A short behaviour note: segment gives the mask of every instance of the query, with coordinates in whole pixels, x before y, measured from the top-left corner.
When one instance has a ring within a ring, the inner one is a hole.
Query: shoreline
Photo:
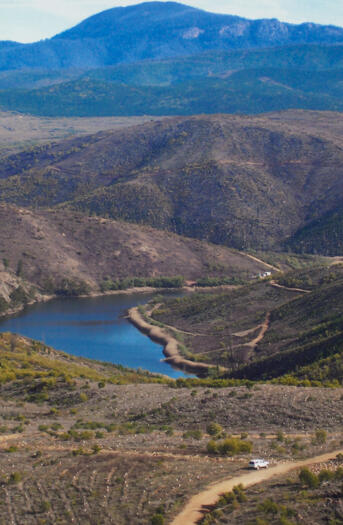
[[[198,286],[185,286],[178,288],[167,288],[145,287],[136,287],[120,290],[111,290],[103,292],[99,291],[92,291],[87,294],[83,294],[72,296],[66,296],[54,294],[49,295],[38,292],[36,298],[31,300],[27,303],[23,303],[17,307],[9,309],[0,313],[0,319],[14,316],[23,311],[26,307],[41,303],[47,302],[54,299],[62,299],[92,298],[116,295],[125,295],[142,294],[184,291],[190,293],[215,290],[222,290],[222,291],[230,289],[237,288],[238,285],[221,285],[219,286],[200,287]]]
[[[185,358],[181,355],[178,349],[178,341],[162,328],[148,323],[141,317],[137,306],[129,309],[126,318],[131,323],[146,336],[163,347],[163,353],[165,356],[165,362],[177,369],[184,372],[197,375],[199,377],[206,377],[210,369],[218,369],[217,365],[192,361]],[[131,295],[139,293],[144,294],[155,293],[169,291],[182,291],[190,293],[199,292],[205,292],[211,290],[225,290],[237,288],[237,285],[222,285],[214,287],[195,287],[185,286],[178,288],[135,287],[123,290],[112,290],[104,292],[99,291],[95,291],[85,294],[69,297],[60,296],[55,294],[49,295],[38,294],[35,299],[0,314],[0,320],[13,317],[21,313],[26,307],[60,298],[92,298],[116,295]],[[226,371],[225,367],[219,367],[220,370]]]
[[[163,347],[163,352],[166,357],[165,362],[169,363],[172,366],[184,372],[187,372],[195,374],[200,377],[206,376],[210,369],[218,369],[218,366],[206,363],[199,363],[186,359],[179,354],[178,346],[178,342],[174,337],[167,333],[164,329],[146,322],[141,315],[137,307],[133,307],[128,310],[128,320],[145,335],[155,342],[160,343]],[[221,370],[225,371],[224,367],[220,367]]]

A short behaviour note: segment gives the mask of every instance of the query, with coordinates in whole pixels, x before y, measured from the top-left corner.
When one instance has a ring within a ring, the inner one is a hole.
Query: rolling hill
[[[343,122],[339,114],[306,113],[300,126],[301,114],[295,113],[288,115],[277,114],[255,118],[227,116],[221,115],[166,119],[124,129],[103,132],[28,149],[20,153],[3,158],[0,171],[1,200],[23,206],[57,206],[142,224],[241,249],[280,249],[292,242],[292,250],[305,251],[292,238],[303,228],[333,212],[341,204],[343,155],[341,133]],[[330,249],[323,243],[320,253],[341,254],[340,244],[329,241]]]

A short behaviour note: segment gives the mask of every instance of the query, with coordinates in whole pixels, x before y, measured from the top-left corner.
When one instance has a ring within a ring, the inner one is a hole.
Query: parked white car
[[[261,468],[266,468],[269,466],[269,462],[263,459],[251,459],[249,463],[249,468],[255,469],[257,470]]]

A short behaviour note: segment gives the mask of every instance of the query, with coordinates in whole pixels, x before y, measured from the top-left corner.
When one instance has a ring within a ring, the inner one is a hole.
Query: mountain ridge
[[[331,43],[343,42],[343,28],[332,26],[323,26],[311,23],[305,23],[297,25],[280,22],[275,19],[250,20],[237,16],[212,13],[174,2],[148,2],[132,6],[115,8],[96,14],[77,25],[49,39],[31,44],[9,45],[0,45],[0,70],[31,68],[64,69],[72,67],[85,68],[92,68],[149,59],[162,59],[193,54],[212,49],[256,48],[299,43]]]

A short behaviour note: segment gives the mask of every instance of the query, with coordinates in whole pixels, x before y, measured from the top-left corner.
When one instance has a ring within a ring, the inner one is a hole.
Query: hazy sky
[[[14,40],[24,42],[30,42],[50,37],[72,26],[93,14],[109,8],[139,3],[139,0],[0,0],[0,40]],[[277,18],[283,21],[298,23],[305,21],[310,21],[323,24],[333,24],[343,26],[343,0],[188,0],[183,3],[214,12],[234,14],[249,18]]]

